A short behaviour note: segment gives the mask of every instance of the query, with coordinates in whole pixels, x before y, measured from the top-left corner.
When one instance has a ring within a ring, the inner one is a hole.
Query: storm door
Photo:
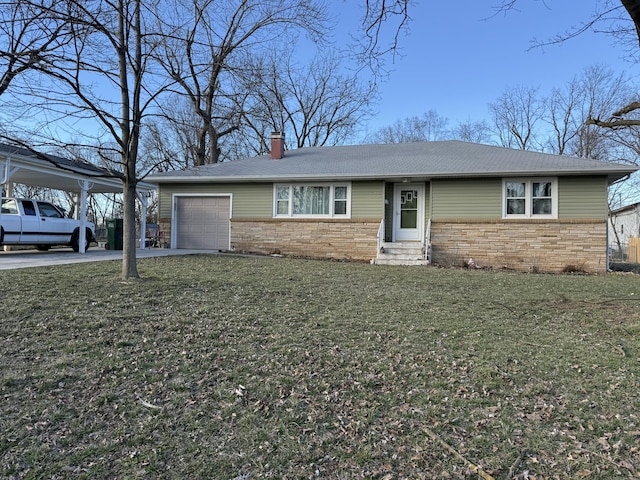
[[[394,241],[422,241],[424,233],[424,207],[425,203],[424,194],[424,184],[418,184],[403,183],[395,185],[394,192]]]

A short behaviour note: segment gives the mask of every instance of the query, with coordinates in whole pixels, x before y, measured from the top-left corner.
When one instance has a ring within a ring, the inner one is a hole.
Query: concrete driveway
[[[119,251],[99,249],[95,247],[90,249],[84,254],[76,253],[70,248],[65,248],[53,249],[45,252],[41,252],[36,250],[20,250],[5,252],[0,246],[0,270],[34,267],[38,267],[79,263],[115,260],[121,260],[123,252]],[[177,255],[208,254],[217,254],[218,251],[206,250],[171,249],[155,248],[139,249],[136,252],[136,258],[144,258]]]

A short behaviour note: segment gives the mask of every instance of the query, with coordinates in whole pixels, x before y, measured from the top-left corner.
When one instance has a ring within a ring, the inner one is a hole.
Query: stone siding
[[[370,261],[376,256],[377,236],[380,220],[362,219],[243,219],[231,219],[231,246],[233,250],[268,254],[279,253],[285,255]]]
[[[158,219],[158,224],[163,238],[161,246],[165,248],[171,248],[170,242],[171,238],[171,217],[162,217]]]
[[[579,271],[602,273],[606,272],[606,244],[607,226],[605,220],[595,219],[585,220],[534,220],[512,221],[474,220],[465,221],[455,220],[444,220],[432,221],[431,230],[432,256],[433,264],[450,265],[465,265],[471,257],[480,266],[511,269],[519,271],[546,272]]]

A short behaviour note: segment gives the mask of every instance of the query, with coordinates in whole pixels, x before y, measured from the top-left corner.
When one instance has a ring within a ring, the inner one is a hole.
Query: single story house
[[[159,186],[159,223],[172,248],[196,248],[371,261],[375,263],[431,263],[457,266],[472,259],[476,265],[527,271],[607,271],[607,244],[608,186],[636,171],[633,166],[456,141],[444,141],[397,144],[316,147],[285,151],[283,134],[276,132],[271,137],[271,155],[203,166],[188,170],[159,173],[146,179]]]

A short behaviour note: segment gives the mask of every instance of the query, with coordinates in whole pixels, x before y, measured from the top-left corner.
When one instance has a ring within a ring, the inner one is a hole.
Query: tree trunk
[[[640,43],[640,1],[636,0],[621,0],[621,2],[629,14],[635,26],[639,41]]]
[[[120,47],[118,53],[120,72],[120,84],[122,103],[121,141],[122,149],[122,163],[124,172],[123,191],[123,256],[122,279],[139,278],[136,260],[137,242],[136,244],[135,210],[137,179],[137,157],[139,137],[139,128],[141,116],[140,105],[140,94],[142,63],[140,20],[140,0],[134,0],[134,21],[131,26],[133,31],[134,52],[132,56],[133,66],[133,87],[129,88],[129,64],[124,46],[130,46],[126,39],[127,27],[130,25],[125,25],[125,10],[123,0],[119,0],[120,9],[119,22],[119,33]]]
[[[136,256],[137,244],[135,218],[136,187],[128,182],[124,184],[123,193],[123,248],[122,279],[135,278],[139,278],[139,274],[137,268]]]

